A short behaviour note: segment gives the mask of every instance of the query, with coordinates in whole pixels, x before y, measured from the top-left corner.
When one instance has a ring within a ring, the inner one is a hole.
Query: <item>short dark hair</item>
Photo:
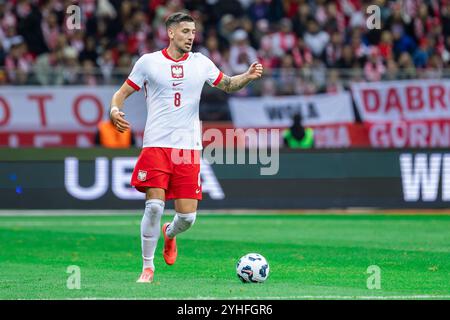
[[[165,25],[166,23],[166,29],[167,29],[173,25],[184,21],[189,22],[195,22],[194,18],[188,14],[186,13],[181,12],[177,12],[172,14],[166,19]]]

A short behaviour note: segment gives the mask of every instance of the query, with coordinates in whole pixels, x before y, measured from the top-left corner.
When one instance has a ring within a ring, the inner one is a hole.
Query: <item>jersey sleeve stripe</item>
[[[217,86],[215,85],[219,84],[223,77],[223,72],[220,72],[217,78],[213,83],[213,86]]]
[[[131,80],[129,78],[128,80],[127,78],[126,83],[129,85],[134,89],[137,91],[141,90],[140,89],[140,87]]]

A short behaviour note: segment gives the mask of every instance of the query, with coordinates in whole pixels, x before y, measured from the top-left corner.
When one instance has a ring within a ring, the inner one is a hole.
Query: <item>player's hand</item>
[[[259,62],[255,62],[251,64],[247,72],[247,76],[252,80],[255,80],[261,77],[263,72],[263,68],[262,64],[258,63]]]
[[[125,113],[116,110],[112,112],[110,116],[113,123],[116,129],[117,130],[122,133],[126,131],[130,128],[130,123],[128,122],[124,119]]]

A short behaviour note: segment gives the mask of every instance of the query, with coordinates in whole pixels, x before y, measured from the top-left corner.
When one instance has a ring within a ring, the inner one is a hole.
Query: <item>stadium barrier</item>
[[[278,171],[273,175],[261,175],[261,164],[248,164],[253,151],[248,151],[244,154],[247,164],[233,164],[203,163],[201,174],[204,200],[200,203],[200,209],[246,209],[313,209],[367,207],[372,208],[448,208],[450,201],[450,153],[441,150],[421,149],[387,150],[321,150],[297,152],[282,150],[279,155]],[[0,209],[143,209],[143,195],[129,186],[131,173],[140,149],[116,150],[99,148],[95,149],[49,149],[44,152],[38,149],[0,149]],[[170,201],[168,207],[173,207]]]
[[[422,79],[397,81],[351,83],[351,90],[330,94],[248,97],[228,97],[226,109],[230,111],[232,122],[228,122],[228,128],[256,129],[285,128],[291,125],[293,113],[302,113],[303,125],[315,128],[315,148],[326,148],[372,147],[377,148],[422,148],[433,147],[450,148],[450,80],[446,79],[434,80]],[[117,87],[113,86],[87,87],[88,86],[40,87],[36,86],[24,87],[2,86],[0,90],[0,146],[17,147],[48,147],[63,146],[92,147],[98,122],[108,117],[110,100]],[[133,95],[126,101],[124,109],[137,139],[137,145],[141,145],[142,137],[146,121],[144,95]],[[203,126],[204,131],[216,127],[218,123],[210,124],[204,121]],[[204,110],[205,104],[200,105],[200,114]],[[222,122],[221,129],[225,129],[226,122]],[[213,108],[217,107],[216,103],[211,103]]]

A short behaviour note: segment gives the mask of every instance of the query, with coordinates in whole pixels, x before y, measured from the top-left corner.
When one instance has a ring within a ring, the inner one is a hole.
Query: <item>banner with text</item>
[[[396,121],[433,120],[450,119],[450,80],[407,80],[405,81],[393,81],[377,82],[355,83],[351,85],[354,100],[363,120],[371,122],[380,121]]]
[[[357,108],[368,131],[370,145],[374,147],[450,147],[450,80],[406,80],[402,81],[394,81],[363,83],[352,83],[352,89],[353,97]]]
[[[259,162],[251,163],[250,158],[258,153],[245,151],[242,155],[245,162],[233,161],[225,164],[204,153],[200,175],[203,199],[199,205],[201,210],[210,209],[292,209],[355,208],[450,208],[450,152],[418,149],[397,150],[306,150],[302,152],[283,151],[279,153],[278,169],[275,175],[261,175],[261,169],[271,167],[273,162],[263,164]],[[10,149],[2,148],[0,152],[0,209],[132,209],[141,210],[145,196],[130,186],[131,174],[139,154],[138,150],[68,149],[49,149],[44,152],[38,149]],[[173,201],[168,201],[165,206],[173,209]]]
[[[304,126],[325,125],[329,125],[354,122],[354,115],[352,107],[351,95],[347,92],[336,94],[325,94],[309,96],[258,97],[252,98],[232,98],[229,100],[232,119],[235,127],[242,128],[256,128],[289,127],[292,123],[292,116],[296,113],[301,113]]]
[[[43,132],[56,131],[94,132],[99,121],[108,117],[110,103],[113,95],[118,88],[117,86],[106,86],[94,87],[80,86],[48,87],[26,86],[21,87],[3,86],[0,90],[0,132],[15,132],[39,131]],[[133,124],[133,128],[142,131],[145,125],[146,113],[145,101],[142,93],[132,95],[126,102],[124,108],[127,119]]]

